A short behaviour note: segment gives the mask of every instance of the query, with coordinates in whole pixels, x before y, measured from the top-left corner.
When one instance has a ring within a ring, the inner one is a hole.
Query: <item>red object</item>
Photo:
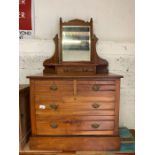
[[[32,30],[32,14],[31,16],[32,9],[31,11],[32,5],[31,0],[19,0],[19,30]]]

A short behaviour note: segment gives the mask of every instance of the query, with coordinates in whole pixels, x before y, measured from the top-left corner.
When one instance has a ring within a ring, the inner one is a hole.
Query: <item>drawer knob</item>
[[[100,125],[96,123],[95,123],[91,125],[93,129],[94,127],[95,129],[99,127]]]
[[[56,91],[58,89],[56,85],[54,84],[53,85],[52,84],[50,88],[52,91]]]
[[[100,86],[95,84],[95,85],[92,86],[92,90],[95,91],[99,91],[100,87]]]
[[[56,110],[58,109],[58,105],[54,103],[50,105],[50,108],[55,111]]]
[[[53,128],[57,128],[58,127],[57,123],[53,122],[51,124],[52,129]]]
[[[97,103],[93,103],[95,104],[92,104],[92,107],[96,109],[100,107],[101,106]]]

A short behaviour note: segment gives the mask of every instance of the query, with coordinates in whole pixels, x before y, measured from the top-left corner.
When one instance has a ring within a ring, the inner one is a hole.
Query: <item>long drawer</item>
[[[71,109],[76,110],[105,110],[103,109],[107,110],[110,109],[108,110],[113,110],[115,106],[113,101],[102,101],[96,100],[98,101],[84,101],[82,102],[78,101],[70,102],[54,101],[36,101],[35,108],[38,110],[45,110],[58,111]]]
[[[68,113],[71,115],[114,115],[115,105],[115,92],[113,91],[102,91],[102,95],[98,96],[99,95],[93,96],[86,96],[78,95],[74,96],[70,95],[69,96],[65,95],[57,96],[53,96],[49,94],[43,93],[39,94],[35,94],[35,105],[36,113],[38,114],[42,114],[47,113],[53,115],[67,115]]]
[[[59,96],[54,96],[50,94],[43,93],[39,94],[35,94],[35,102],[41,102],[43,103],[47,101],[52,101],[50,102],[56,101],[60,101],[65,103],[68,102],[80,102],[95,101],[111,102],[114,102],[115,100],[116,95],[115,92],[111,91],[105,91],[99,96],[92,96],[87,94],[87,96],[79,95],[74,96],[72,95],[62,95],[62,93],[60,94],[59,92]]]
[[[40,135],[81,135],[85,134],[87,135],[91,134],[96,135],[100,134],[103,135],[113,134],[114,124],[113,116],[80,116],[72,117],[74,116],[58,117],[54,117],[41,115],[37,115],[36,125],[37,129],[37,134]]]
[[[87,116],[92,115],[99,116],[103,115],[106,116],[106,115],[110,116],[115,115],[115,111],[113,110],[82,110],[70,109],[60,110],[54,111],[46,109],[42,110],[36,110],[36,114],[45,114],[53,116],[60,116],[58,115],[64,116],[69,114],[72,115],[80,115]]]

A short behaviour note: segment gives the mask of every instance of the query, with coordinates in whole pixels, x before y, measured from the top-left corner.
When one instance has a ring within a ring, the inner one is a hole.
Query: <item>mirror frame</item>
[[[76,70],[80,70],[80,73],[87,74],[88,74],[88,71],[91,74],[98,74],[102,73],[106,74],[109,72],[108,67],[108,62],[106,59],[99,57],[96,51],[96,44],[98,40],[98,39],[94,33],[93,35],[93,19],[91,18],[89,22],[88,22],[78,19],[71,20],[67,22],[62,22],[62,20],[60,17],[60,31],[59,36],[57,33],[53,39],[55,46],[55,51],[49,59],[44,60],[43,64],[44,68],[43,73],[46,74],[60,74],[73,73],[73,71],[77,73],[78,71]],[[67,61],[62,62],[62,26],[66,26],[64,25],[75,26],[90,26],[91,32],[91,61],[88,62],[84,61],[78,61],[80,62],[74,61],[75,62]]]
[[[61,17],[60,19],[60,42],[58,43],[60,43],[59,47],[60,45],[59,54],[59,62],[63,64],[68,64],[75,63],[73,64],[80,63],[89,64],[94,62],[94,59],[93,54],[94,56],[93,47],[94,49],[93,44],[93,20],[91,17],[90,22],[87,22],[83,20],[78,19],[74,19],[67,22],[63,22]],[[90,28],[90,61],[63,61],[63,57],[62,44],[62,32],[63,26],[89,26]]]

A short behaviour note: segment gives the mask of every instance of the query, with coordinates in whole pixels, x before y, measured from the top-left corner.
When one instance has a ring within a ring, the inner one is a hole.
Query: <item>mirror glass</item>
[[[83,61],[91,61],[91,54],[90,31],[90,27],[88,26],[63,26],[62,29],[62,61],[68,61],[72,62]]]

